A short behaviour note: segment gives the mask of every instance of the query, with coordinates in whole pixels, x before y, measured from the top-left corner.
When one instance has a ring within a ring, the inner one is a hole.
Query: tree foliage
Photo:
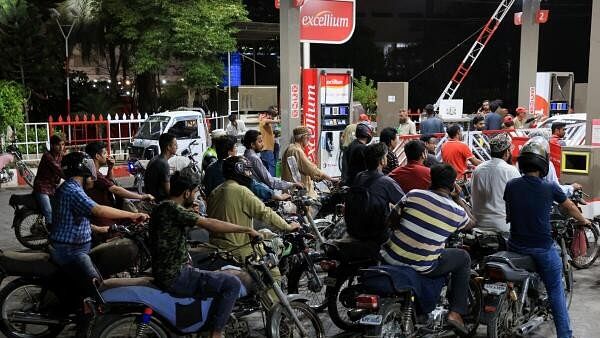
[[[370,115],[375,113],[377,107],[376,103],[377,99],[377,89],[375,88],[374,81],[365,77],[364,75],[359,78],[354,78],[353,96],[355,101],[359,101],[368,114]]]
[[[26,90],[20,85],[11,81],[0,80],[0,133],[4,133],[7,126],[15,127],[21,125],[24,121],[24,111],[23,111],[27,96]]]

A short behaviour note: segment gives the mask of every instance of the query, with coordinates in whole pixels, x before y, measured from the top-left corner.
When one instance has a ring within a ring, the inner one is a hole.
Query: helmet
[[[367,143],[370,143],[372,139],[372,133],[373,133],[372,129],[370,125],[366,123],[359,123],[357,126],[355,133],[356,138],[367,138]]]
[[[493,137],[490,141],[490,151],[493,153],[501,153],[510,148],[512,144],[512,140],[510,136],[504,132]]]
[[[539,170],[541,173],[541,177],[545,177],[548,173],[549,169],[549,146],[547,141],[542,137],[537,136],[531,139],[525,143],[520,152],[518,159],[519,168],[523,173],[534,170]]]
[[[547,141],[549,141],[550,137],[550,133],[547,129],[539,128],[535,128],[537,129],[533,129],[528,135],[530,138],[531,139],[535,137],[541,137]]]
[[[220,137],[225,136],[227,135],[225,131],[226,130],[220,129],[214,129],[210,134],[211,139],[213,139],[213,140]]]
[[[249,161],[245,157],[241,156],[231,156],[224,160],[222,169],[224,178],[233,180],[242,185],[249,187],[252,180],[252,167]]]
[[[96,170],[95,165],[92,159],[90,159],[88,155],[82,152],[76,151],[78,152],[72,152],[64,156],[61,162],[61,167],[63,172],[67,178],[78,176],[87,177],[93,177],[94,181],[96,178]]]

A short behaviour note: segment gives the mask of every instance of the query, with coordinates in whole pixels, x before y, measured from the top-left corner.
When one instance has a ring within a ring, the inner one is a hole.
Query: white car
[[[566,133],[564,139],[567,145],[571,146],[584,144],[585,140],[586,130],[586,125],[587,113],[575,113],[573,114],[568,114],[556,115],[546,120],[539,125],[538,128],[545,128],[550,129],[554,122],[562,122],[566,123]]]
[[[583,123],[585,124],[587,117],[587,113],[576,113],[572,114],[566,114],[556,115],[546,120],[539,125],[538,128],[551,128],[552,123],[560,121],[561,122],[565,122],[568,126],[574,124],[578,124]]]

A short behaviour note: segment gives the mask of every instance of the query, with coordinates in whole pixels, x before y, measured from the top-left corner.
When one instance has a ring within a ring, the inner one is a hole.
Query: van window
[[[183,139],[198,138],[198,128],[197,117],[186,117],[178,121],[167,131],[171,134],[175,135],[177,139]]]
[[[167,116],[150,116],[147,120],[143,122],[141,127],[135,137],[137,138],[154,140],[158,140],[163,130],[171,118]]]

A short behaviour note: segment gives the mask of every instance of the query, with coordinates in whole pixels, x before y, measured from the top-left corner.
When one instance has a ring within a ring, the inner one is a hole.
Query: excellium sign
[[[300,10],[301,38],[302,42],[333,44],[340,44],[344,43],[350,39],[354,31],[355,25],[355,0],[305,0],[303,5]]]

